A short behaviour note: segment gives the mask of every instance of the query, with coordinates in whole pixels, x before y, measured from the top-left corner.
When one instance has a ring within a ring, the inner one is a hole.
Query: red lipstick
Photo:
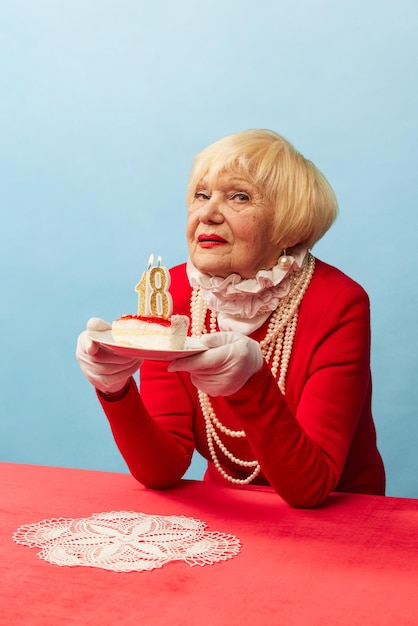
[[[201,247],[208,248],[216,246],[220,244],[228,243],[224,238],[216,234],[209,234],[203,233],[198,236],[197,240],[201,246]]]

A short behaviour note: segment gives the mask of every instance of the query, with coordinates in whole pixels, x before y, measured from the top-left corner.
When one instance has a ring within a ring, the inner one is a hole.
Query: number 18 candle
[[[171,282],[169,271],[166,267],[161,266],[161,257],[159,256],[157,260],[157,266],[153,266],[154,256],[152,253],[149,258],[147,271],[143,272],[142,276],[139,282],[134,288],[138,293],[138,315],[145,316],[161,317],[167,319],[172,315],[172,297],[168,290]]]

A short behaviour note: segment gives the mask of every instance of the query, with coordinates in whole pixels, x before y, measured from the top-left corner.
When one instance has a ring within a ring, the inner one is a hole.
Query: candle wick
[[[154,258],[154,256],[152,252],[150,256],[149,255],[148,266],[148,270],[150,269],[153,264]]]
[[[162,258],[163,257],[159,256],[158,255],[157,262],[158,267],[160,267],[161,266]]]

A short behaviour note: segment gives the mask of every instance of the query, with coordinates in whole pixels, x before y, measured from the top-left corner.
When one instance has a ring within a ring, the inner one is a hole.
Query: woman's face
[[[243,278],[252,278],[261,269],[269,269],[276,264],[280,250],[271,240],[273,210],[267,206],[260,193],[252,184],[234,175],[221,174],[211,187],[205,179],[199,182],[189,208],[186,234],[192,263],[202,272],[214,276],[226,277],[232,273],[237,273]]]

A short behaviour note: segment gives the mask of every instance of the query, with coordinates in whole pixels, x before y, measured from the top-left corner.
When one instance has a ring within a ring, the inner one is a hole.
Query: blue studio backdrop
[[[170,266],[185,261],[185,188],[193,156],[218,137],[247,128],[271,128],[287,138],[325,173],[339,198],[340,216],[334,227],[314,249],[315,255],[343,270],[366,288],[371,298],[373,342],[374,412],[381,451],[386,463],[389,495],[418,497],[417,278],[417,96],[416,82],[418,6],[415,0],[260,0],[212,0],[209,4],[192,0],[17,0],[0,2],[0,150],[1,264],[0,461],[126,471],[92,388],[84,379],[74,357],[76,338],[92,315],[110,320],[136,308],[135,286],[152,252]],[[196,457],[188,477],[202,476],[202,460]]]

